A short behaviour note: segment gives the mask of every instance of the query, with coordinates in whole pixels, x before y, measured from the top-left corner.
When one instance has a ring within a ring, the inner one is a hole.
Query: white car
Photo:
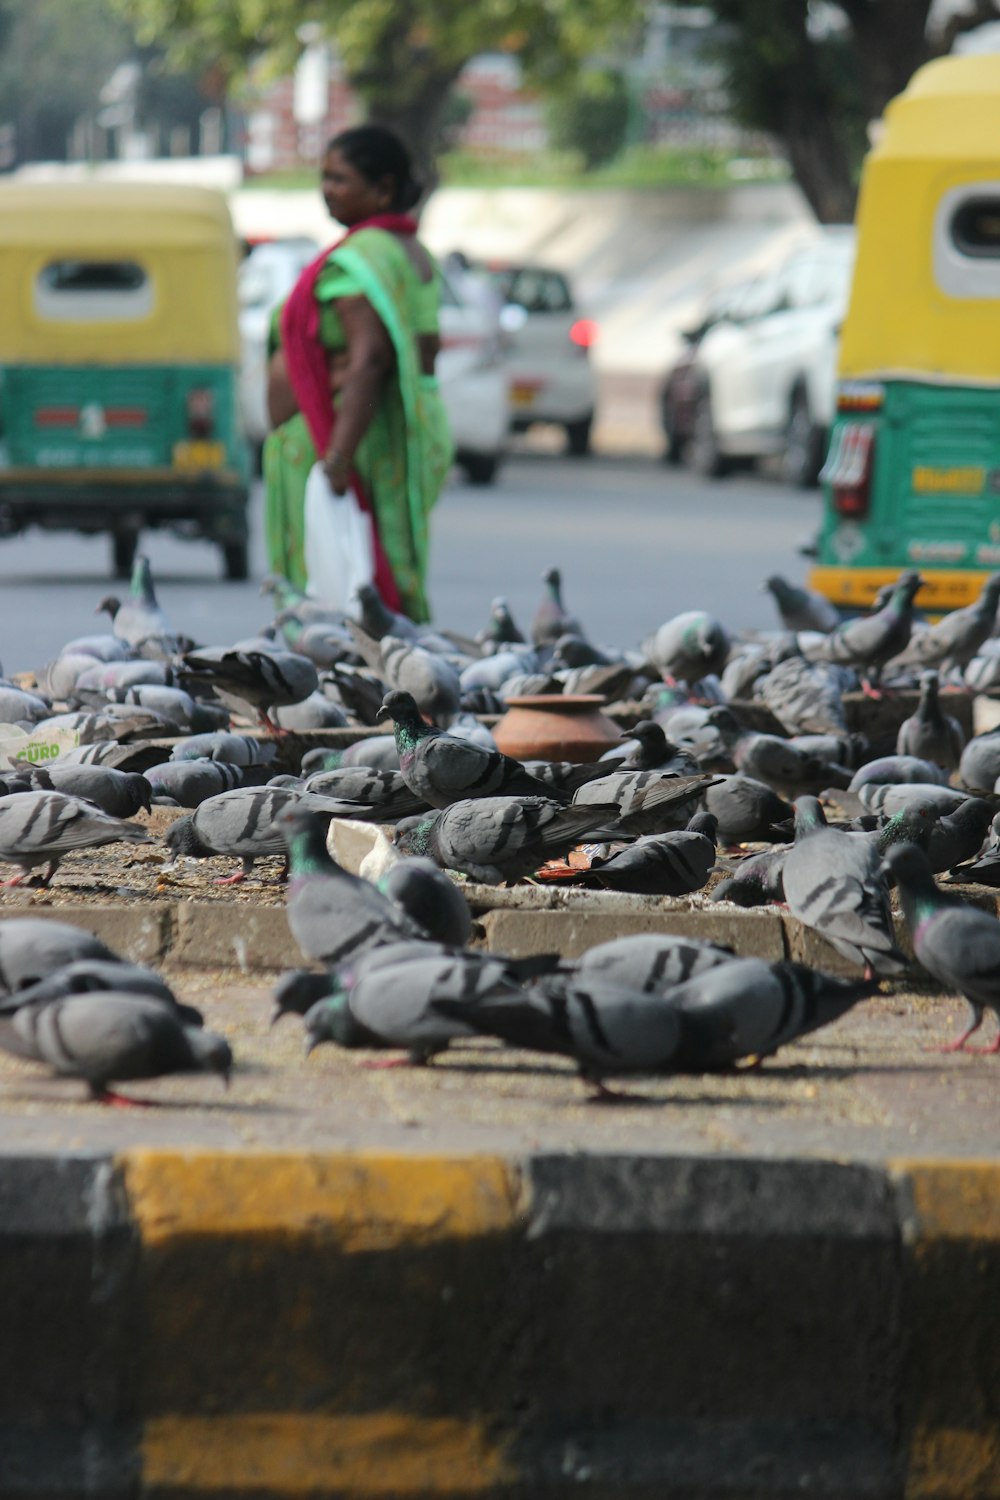
[[[507,338],[505,359],[509,380],[510,422],[514,431],[522,431],[539,421],[564,427],[569,453],[580,457],[589,454],[597,397],[597,384],[589,353],[597,335],[596,323],[580,314],[565,274],[552,269],[533,265],[490,265],[489,269],[505,304],[500,318]]]
[[[698,343],[692,371],[696,390],[685,451],[685,459],[704,476],[722,474],[737,460],[780,454],[786,479],[803,487],[816,483],[834,413],[838,335],[847,302],[854,257],[854,230],[848,226],[827,226],[808,244],[793,252],[779,267],[751,281]]]
[[[503,364],[502,338],[497,320],[482,304],[464,296],[454,280],[443,274],[440,311],[441,349],[437,363],[438,380],[455,442],[457,460],[473,483],[484,484],[494,480],[506,442],[508,424],[507,374]],[[268,335],[273,311],[286,298],[302,270],[318,254],[319,246],[305,238],[263,242],[252,247],[239,269],[240,326],[242,349],[240,400],[244,427],[250,441],[259,448],[269,430],[266,403]]]

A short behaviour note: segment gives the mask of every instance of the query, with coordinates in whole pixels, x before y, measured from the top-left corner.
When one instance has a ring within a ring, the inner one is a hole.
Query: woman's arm
[[[295,395],[289,380],[283,351],[279,348],[272,355],[268,363],[266,401],[268,417],[271,427],[276,428],[296,414],[298,407]]]
[[[338,298],[335,303],[347,343],[347,358],[339,383],[341,391],[333,440],[324,458],[324,467],[335,493],[342,494],[346,492],[356,450],[373,417],[384,381],[395,365],[395,351],[383,324],[365,297]]]

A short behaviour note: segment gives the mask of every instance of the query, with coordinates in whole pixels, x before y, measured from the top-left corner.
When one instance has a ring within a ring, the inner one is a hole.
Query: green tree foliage
[[[502,50],[519,57],[531,78],[546,84],[559,84],[602,45],[624,39],[642,8],[642,0],[438,0],[114,0],[144,38],[164,43],[173,57],[186,63],[211,57],[236,74],[262,56],[275,73],[287,71],[301,51],[304,28],[311,23],[336,44],[351,84],[362,100],[368,117],[395,127],[408,142],[425,172],[431,176],[450,91],[467,60],[484,51]]]
[[[130,32],[124,21],[105,4],[87,2],[86,24],[82,25],[80,0],[0,0],[0,124],[14,125],[16,161],[65,158],[68,135],[79,115],[95,107],[101,87],[130,48]]]
[[[612,69],[595,69],[582,72],[550,96],[548,114],[552,144],[558,149],[580,151],[587,171],[603,165],[619,155],[626,142],[629,119],[629,98],[626,80],[620,71]]]

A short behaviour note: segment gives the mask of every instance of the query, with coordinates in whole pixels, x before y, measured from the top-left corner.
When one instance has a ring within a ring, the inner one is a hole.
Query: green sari
[[[338,298],[362,295],[368,300],[391,338],[396,357],[395,369],[383,386],[372,420],[355,454],[354,466],[374,514],[379,537],[393,572],[405,612],[418,621],[430,618],[426,592],[429,513],[438,498],[453,458],[452,442],[435,378],[421,373],[417,335],[437,332],[438,274],[423,283],[396,234],[370,227],[354,233],[331,251],[315,286],[321,343],[328,351],[342,351],[347,345],[335,304]],[[307,574],[304,552],[304,493],[315,452],[304,418],[299,413],[268,436],[264,453],[266,533],[270,568],[302,587]]]

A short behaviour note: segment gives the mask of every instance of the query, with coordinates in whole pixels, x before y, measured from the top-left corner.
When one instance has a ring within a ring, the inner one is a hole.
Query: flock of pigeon
[[[782,629],[739,640],[704,610],[673,616],[634,651],[595,646],[564,606],[558,570],[552,568],[526,640],[500,598],[475,641],[389,612],[372,589],[360,590],[355,621],[271,578],[276,614],[262,634],[225,646],[199,646],[178,636],[157,602],[147,559],[138,557],[128,598],[104,600],[112,630],[75,639],[34,676],[35,690],[0,681],[0,724],[36,739],[68,734],[78,743],[42,766],[13,754],[0,782],[0,859],[18,867],[10,882],[53,879],[64,854],[116,841],[149,842],[149,829],[128,819],[156,804],[179,810],[164,838],[173,859],[229,856],[239,865],[225,880],[244,881],[260,857],[284,856],[288,921],[300,950],[316,967],[288,972],[276,987],[274,1016],[300,1015],[310,1049],[320,1043],[393,1052],[393,1061],[425,1062],[455,1041],[479,1037],[569,1058],[598,1093],[614,1075],[710,1070],[757,1060],[839,1016],[907,966],[893,934],[889,889],[896,885],[918,962],[951,993],[968,999],[970,1024],[950,1048],[963,1048],[989,1008],[1000,1013],[1000,921],[941,886],[936,876],[1000,887],[1000,731],[966,739],[938,690],[980,691],[1000,681],[997,574],[976,603],[929,626],[914,613],[921,577],[904,572],[868,615],[841,623],[826,601],[775,576],[767,581]],[[232,1050],[156,974],[121,961],[95,938],[67,924],[19,916],[0,920],[0,1047],[85,1081],[96,1099],[119,1100],[110,1085],[175,1072],[231,1070]],[[850,981],[795,964],[743,959],[721,945],[672,936],[619,937],[570,962],[556,954],[522,961],[473,949],[470,908],[459,876],[497,886],[527,879],[662,896],[697,893],[746,906],[781,903],[858,967]],[[584,691],[639,703],[638,723],[597,764],[515,760],[499,752],[484,719],[522,694]],[[844,693],[920,686],[919,705],[890,745],[848,731]],[[310,749],[295,773],[274,774],[282,734],[338,725],[362,731],[347,750]],[[363,820],[382,832],[360,876],[343,869],[327,848],[331,819]],[[765,705],[783,732],[757,733],[739,715],[747,699]],[[237,731],[233,714],[268,731],[267,738]],[[166,760],[150,741],[175,740]]]

